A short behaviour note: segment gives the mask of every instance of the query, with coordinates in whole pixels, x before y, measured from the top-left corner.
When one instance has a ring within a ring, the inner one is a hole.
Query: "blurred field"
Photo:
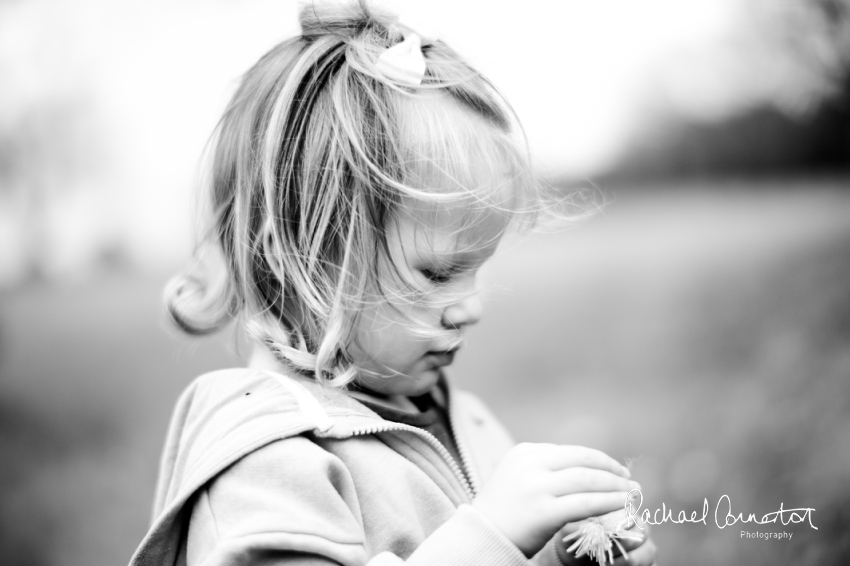
[[[813,507],[815,531],[804,525],[744,527],[749,530],[794,532],[791,541],[741,540],[738,527],[663,524],[654,529],[661,564],[848,564],[850,555],[850,389],[850,178],[622,187],[604,212],[582,226],[559,234],[535,235],[507,246],[482,275],[487,284],[485,314],[450,373],[461,386],[481,394],[519,439],[593,445],[619,458],[638,457],[634,471],[650,507],[698,510],[707,497],[712,511],[719,495],[729,494],[736,512],[764,514],[785,507]],[[33,285],[0,294],[0,555],[4,564],[82,566],[126,563],[145,531],[160,447],[171,407],[181,389],[199,372],[239,363],[232,335],[193,342],[166,329],[159,298],[167,274],[104,271],[83,282]]]

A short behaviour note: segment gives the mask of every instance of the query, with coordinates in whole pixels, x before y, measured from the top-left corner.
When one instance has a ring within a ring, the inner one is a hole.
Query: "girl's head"
[[[168,303],[173,316],[186,331],[200,333],[216,330],[235,316],[243,321],[249,333],[288,366],[330,384],[342,385],[355,378],[372,388],[410,395],[432,386],[440,367],[450,363],[464,327],[477,321],[481,310],[475,295],[474,276],[510,225],[531,221],[533,185],[511,110],[490,84],[444,43],[423,38],[421,52],[426,64],[421,84],[396,80],[377,63],[384,52],[416,32],[398,24],[394,16],[372,9],[363,0],[345,4],[309,3],[301,9],[302,34],[277,45],[247,72],[211,139],[209,178],[213,223],[210,235],[225,259],[226,277],[217,288],[187,277],[175,280]]]

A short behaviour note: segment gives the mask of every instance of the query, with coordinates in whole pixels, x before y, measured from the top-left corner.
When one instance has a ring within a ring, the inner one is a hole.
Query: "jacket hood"
[[[385,423],[377,414],[345,394],[308,380],[302,380],[258,368],[237,368],[217,371],[200,376],[183,392],[176,405],[170,425],[161,462],[153,512],[153,524],[134,559],[144,550],[170,557],[180,543],[180,529],[174,527],[189,510],[187,504],[195,492],[220,472],[246,455],[274,441],[308,432],[324,437],[344,438]]]

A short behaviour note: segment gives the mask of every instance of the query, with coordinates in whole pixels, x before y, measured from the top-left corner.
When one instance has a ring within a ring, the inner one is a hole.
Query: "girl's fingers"
[[[544,454],[544,464],[552,470],[560,470],[565,468],[576,467],[593,468],[610,472],[622,477],[629,478],[630,474],[627,468],[606,454],[598,450],[577,446],[554,445]]]
[[[577,521],[611,512],[623,508],[627,497],[627,491],[616,491],[612,492],[591,492],[570,494],[557,498],[554,511],[559,521],[565,523]]]
[[[641,488],[638,483],[606,471],[592,468],[578,467],[572,467],[551,472],[547,478],[550,494],[557,496],[562,496],[574,493],[591,492],[627,491]]]

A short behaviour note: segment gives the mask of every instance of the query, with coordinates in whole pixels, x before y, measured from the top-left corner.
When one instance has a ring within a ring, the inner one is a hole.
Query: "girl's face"
[[[390,265],[380,265],[379,270],[384,293],[376,296],[361,313],[349,353],[364,371],[356,381],[364,387],[380,393],[413,396],[425,393],[437,383],[440,368],[451,364],[465,328],[481,319],[482,306],[476,292],[476,274],[481,265],[494,254],[504,227],[504,219],[495,213],[469,227],[461,227],[463,212],[450,210],[429,215],[426,221],[422,213],[404,216],[388,227],[387,238],[392,261],[401,276],[413,283],[416,290],[414,301],[398,299],[397,293],[410,298],[410,291],[401,281]],[[410,319],[429,330],[436,336],[422,336],[411,327]]]

